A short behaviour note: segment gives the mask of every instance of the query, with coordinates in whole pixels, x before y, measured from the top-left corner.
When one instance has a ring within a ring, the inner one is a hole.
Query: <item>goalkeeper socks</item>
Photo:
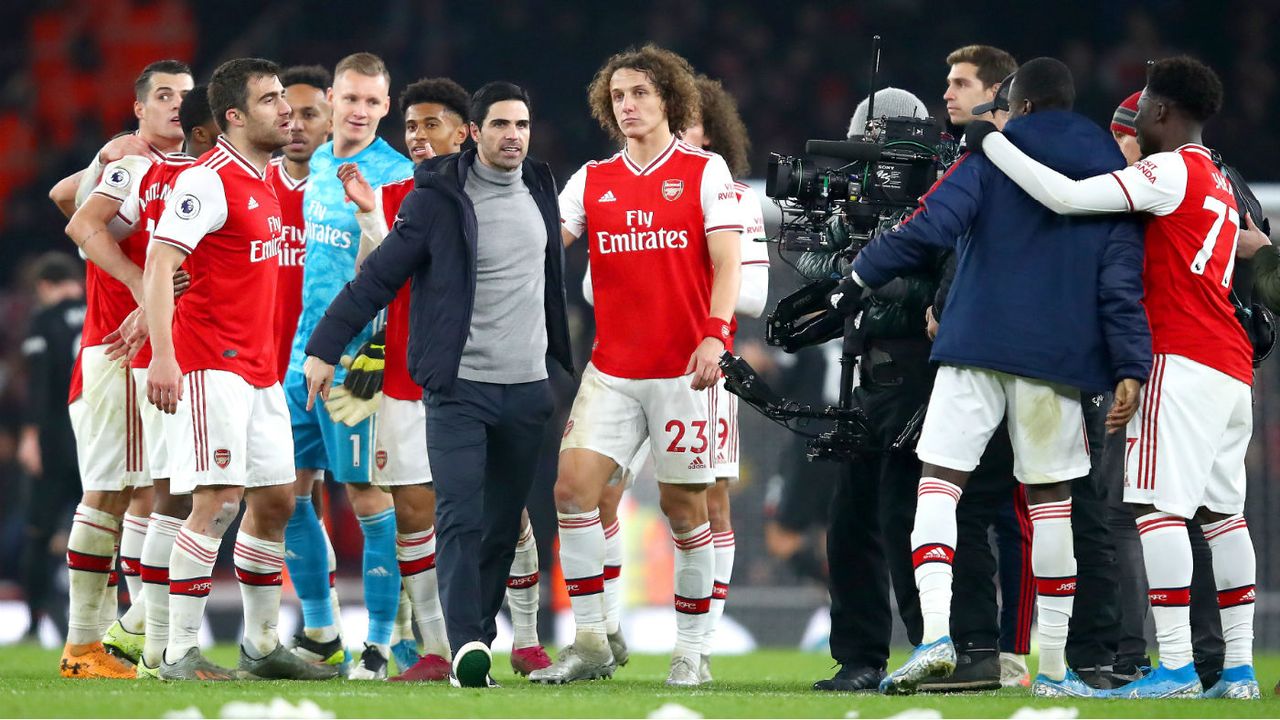
[[[118,587],[119,583],[119,572],[115,569],[119,551],[117,546],[112,553],[112,569],[108,575],[106,591],[100,611],[100,635],[104,635],[117,618],[119,597]]]
[[[619,523],[616,518],[609,526],[604,528],[605,546],[605,557],[603,569],[606,630],[608,634],[616,634],[620,629],[623,588],[621,578],[621,567],[624,551]]]
[[[363,583],[365,600],[369,616],[367,641],[385,650],[389,646],[398,606],[401,581],[396,555],[395,537],[396,533],[394,507],[371,515],[358,518],[364,537],[363,563],[364,573]]]
[[[1071,518],[1072,502],[1070,498],[1060,501],[1030,505],[1029,512],[1033,527],[1032,550],[1032,567],[1036,579],[1039,641],[1039,672],[1054,681],[1062,681],[1066,674],[1065,649],[1076,587],[1076,561],[1074,556]]]
[[[537,547],[531,524],[524,526],[518,541],[507,581],[506,597],[513,626],[513,649],[539,646],[537,627],[539,603],[539,580]]]
[[[264,540],[248,535],[242,528],[237,534],[234,550],[234,565],[242,596],[244,620],[243,645],[246,651],[259,658],[271,653],[279,643],[277,628],[281,596],[285,549],[284,543]]]
[[[710,609],[715,570],[715,558],[709,522],[705,522],[688,531],[673,534],[675,549],[674,576],[674,605],[677,613],[676,618],[677,633],[674,655],[692,658],[696,662],[700,659],[710,620]]]
[[[445,628],[441,603],[439,595],[435,553],[436,543],[434,527],[421,532],[396,534],[396,548],[401,580],[411,602],[413,615],[422,638],[425,654],[432,654],[446,658],[450,658],[450,648]]]
[[[597,508],[584,513],[556,513],[558,517],[561,565],[576,624],[576,642],[586,642],[593,651],[601,652],[602,647],[607,648],[605,620],[604,581],[605,538]]]
[[[914,528],[911,534],[912,559],[923,621],[922,643],[927,644],[949,635],[950,611],[952,596],[952,566],[957,538],[956,510],[962,490],[955,484],[936,478],[923,477],[920,481],[917,492],[918,498]]]
[[[1223,635],[1225,643],[1224,668],[1253,664],[1254,614],[1256,571],[1256,554],[1246,522],[1242,515],[1237,514],[1221,521],[1203,525],[1204,535],[1212,552],[1215,581],[1217,589]]]
[[[126,513],[123,518],[120,546],[119,565],[127,586],[129,595],[129,607],[120,620],[125,631],[136,635],[145,632],[146,611],[145,596],[140,571],[140,560],[149,524],[149,518]]]
[[[326,559],[327,542],[324,531],[315,512],[310,494],[295,497],[295,508],[286,526],[285,535],[286,546],[289,551],[286,556],[290,577],[301,604],[307,637],[324,643],[337,636],[331,602]]]
[[[141,551],[141,573],[146,610],[145,641],[143,655],[144,661],[148,667],[157,668],[168,640],[169,616],[169,564],[175,539],[182,526],[182,519],[152,513],[146,538]]]
[[[175,540],[170,560],[170,596],[169,641],[163,657],[171,661],[179,660],[189,649],[198,645],[198,633],[202,622],[207,598],[212,586],[212,572],[222,540],[197,533],[184,526],[179,532]]]
[[[121,520],[105,512],[80,503],[76,509],[72,526],[67,541],[67,560],[69,587],[69,607],[67,644],[81,645],[99,642],[102,636],[101,619],[107,592],[108,577],[112,570],[113,556]]]
[[[1190,592],[1193,564],[1190,542],[1184,518],[1162,512],[1155,512],[1137,518],[1136,522],[1142,546],[1160,660],[1160,664],[1170,669],[1180,669],[1193,660],[1189,613]]]
[[[724,611],[727,600],[735,552],[735,540],[733,530],[712,534],[714,559],[715,563],[714,579],[707,630],[703,648],[703,655],[710,655],[714,634]]]

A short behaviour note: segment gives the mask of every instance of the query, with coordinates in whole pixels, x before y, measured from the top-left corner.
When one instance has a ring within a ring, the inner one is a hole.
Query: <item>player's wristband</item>
[[[717,317],[708,317],[703,324],[703,338],[713,338],[718,340],[727,346],[731,335],[731,330],[730,323]]]

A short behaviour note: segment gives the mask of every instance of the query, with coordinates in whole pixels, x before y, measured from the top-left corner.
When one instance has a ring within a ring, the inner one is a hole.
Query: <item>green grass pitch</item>
[[[493,690],[459,690],[440,684],[371,683],[340,680],[321,683],[279,682],[199,684],[146,681],[65,680],[57,675],[59,653],[27,645],[0,647],[0,717],[157,717],[195,705],[207,718],[217,718],[223,705],[235,701],[267,703],[277,696],[296,704],[306,698],[339,717],[644,717],[666,703],[679,703],[707,717],[814,717],[843,718],[852,711],[862,718],[888,716],[911,709],[935,709],[947,718],[981,717],[1007,718],[1024,706],[1039,709],[1069,705],[1079,707],[1079,717],[1280,717],[1280,700],[1270,692],[1280,672],[1280,656],[1260,657],[1258,667],[1264,700],[1254,703],[1235,701],[1122,701],[1118,700],[1044,701],[1034,699],[1023,689],[953,696],[882,697],[877,695],[816,693],[808,688],[814,680],[830,675],[831,661],[823,656],[773,649],[714,661],[715,684],[705,689],[678,691],[664,687],[667,657],[637,656],[611,680],[554,687],[533,685],[512,673],[504,655],[495,656],[495,677],[503,687]],[[219,647],[209,654],[215,661],[234,665],[235,648]]]

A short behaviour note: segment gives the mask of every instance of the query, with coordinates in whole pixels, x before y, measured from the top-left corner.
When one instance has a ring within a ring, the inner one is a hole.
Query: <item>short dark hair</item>
[[[184,62],[174,59],[166,59],[153,62],[146,66],[135,81],[134,86],[136,99],[144,102],[150,90],[152,77],[157,73],[172,74],[180,74],[193,75],[190,66]]]
[[[50,251],[39,256],[34,263],[32,277],[37,281],[56,283],[82,279],[84,275],[84,268],[72,255],[58,251]]]
[[[946,62],[949,66],[961,63],[973,64],[977,69],[976,76],[986,89],[993,86],[1018,69],[1018,64],[1011,54],[1001,49],[987,45],[975,44],[958,48],[947,55]]]
[[[305,84],[324,91],[332,85],[331,75],[327,69],[319,65],[296,65],[284,69],[280,76],[281,86],[287,87],[297,84]]]
[[[402,116],[411,105],[426,103],[439,104],[460,117],[464,123],[469,121],[469,106],[471,98],[464,88],[452,79],[440,77],[441,78],[423,78],[407,86],[402,92],[399,99],[399,105]]]
[[[516,100],[523,102],[529,109],[532,116],[532,107],[528,93],[521,87],[513,83],[505,81],[494,81],[484,85],[472,96],[469,110],[471,122],[482,125],[491,106],[497,102]]]
[[[1047,57],[1038,57],[1025,63],[1018,69],[1014,78],[1010,101],[1013,102],[1012,93],[1017,93],[1018,98],[1029,100],[1040,110],[1048,110],[1052,109],[1069,110],[1073,107],[1075,98],[1075,89],[1073,77],[1069,68],[1059,60]]]
[[[1199,123],[1203,123],[1219,111],[1223,102],[1223,86],[1215,71],[1203,63],[1189,56],[1184,55],[1160,60],[1150,65],[1148,73],[1147,86],[1148,91],[1178,106]]]
[[[259,58],[236,58],[223,63],[214,72],[208,84],[209,102],[215,122],[224,133],[227,129],[228,123],[226,114],[229,109],[236,108],[247,112],[249,81],[259,77],[280,75],[280,67],[273,62]]]
[[[193,130],[208,123],[213,117],[209,101],[207,84],[198,84],[193,87],[183,99],[179,112],[179,118],[184,136],[189,138]]]

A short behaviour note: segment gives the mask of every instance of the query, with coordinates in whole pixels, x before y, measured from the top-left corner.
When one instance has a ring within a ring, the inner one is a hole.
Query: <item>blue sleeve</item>
[[[436,223],[436,213],[426,211],[431,197],[425,190],[414,190],[403,200],[395,224],[383,241],[364,261],[355,277],[342,288],[329,305],[306,345],[306,355],[314,356],[331,364],[337,364],[345,348],[393,298],[413,274],[430,263],[430,238]]]
[[[959,159],[938,182],[922,197],[920,206],[914,214],[896,228],[880,234],[859,253],[854,261],[852,269],[870,288],[878,288],[894,278],[917,271],[934,262],[940,250],[954,249],[958,240],[970,227],[981,202],[984,170],[991,167],[985,157],[968,154]]]
[[[1098,305],[1101,325],[1111,360],[1114,380],[1130,378],[1146,382],[1152,366],[1152,341],[1147,315],[1142,303],[1143,293],[1142,275],[1144,258],[1142,229],[1138,221],[1126,219],[1115,223],[1105,248],[1099,274],[1099,292]]]

